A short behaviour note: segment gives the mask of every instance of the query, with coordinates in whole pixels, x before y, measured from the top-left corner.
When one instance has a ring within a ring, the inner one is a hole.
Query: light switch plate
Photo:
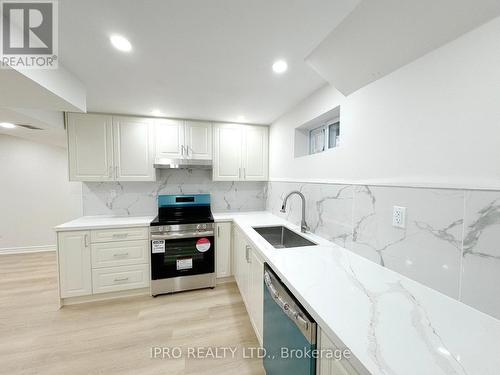
[[[393,209],[393,226],[399,228],[405,228],[406,226],[406,207],[394,206]]]

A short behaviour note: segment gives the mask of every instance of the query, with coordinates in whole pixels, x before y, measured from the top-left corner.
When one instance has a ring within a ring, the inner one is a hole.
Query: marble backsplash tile
[[[464,197],[462,191],[452,190],[424,189],[393,187],[377,187],[355,186],[353,217],[353,233],[352,240],[347,247],[351,250],[395,271],[455,298],[459,298],[459,286],[463,224],[463,209]],[[393,206],[402,206],[407,208],[406,225],[405,229],[392,227],[392,216]]]
[[[267,187],[266,208],[275,214],[286,218],[296,224],[300,223],[300,200],[296,197],[291,198],[286,214],[279,213],[284,196],[292,190],[302,191],[306,198],[306,219],[312,231],[364,257],[461,301],[496,318],[500,318],[500,192],[476,191],[398,187],[385,187],[283,182],[270,182]],[[392,206],[407,207],[406,228],[396,228],[392,226]]]
[[[486,313],[500,318],[500,192],[467,191],[466,195],[465,214],[465,226],[463,248],[463,268],[461,292],[462,301]]]
[[[273,183],[268,184],[267,199],[266,208],[277,216],[283,217],[295,224],[299,225],[301,220],[301,204],[299,196],[292,196],[287,203],[287,213],[281,213],[280,211],[283,200],[286,195],[293,190],[297,190],[303,193],[306,199],[306,219],[311,231],[341,246],[345,246],[346,242],[350,239],[352,231],[352,210],[353,188],[349,185],[315,184],[291,183]]]
[[[210,193],[212,198],[212,208],[213,212],[230,211],[252,211],[265,209],[265,182],[220,182],[212,181],[210,170],[171,170],[165,169],[160,171],[156,182],[89,182],[83,184],[83,209],[84,215],[114,214],[119,215],[155,215],[157,211],[157,196],[163,194],[181,194]]]

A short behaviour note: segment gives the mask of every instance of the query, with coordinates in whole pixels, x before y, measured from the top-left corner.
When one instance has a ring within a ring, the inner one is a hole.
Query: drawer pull
[[[126,238],[128,235],[128,233],[115,233],[114,235],[113,233],[113,238]]]
[[[121,282],[128,281],[129,279],[129,277],[125,277],[127,278],[115,278],[114,281],[117,282]]]
[[[129,255],[128,251],[127,253],[119,253],[112,255],[115,257],[125,257]]]

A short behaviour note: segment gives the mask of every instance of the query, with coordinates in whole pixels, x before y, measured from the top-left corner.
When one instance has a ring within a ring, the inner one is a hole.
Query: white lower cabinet
[[[61,304],[65,304],[67,299],[74,297],[90,296],[96,294],[146,288],[150,286],[150,267],[148,227],[135,227],[131,228],[103,229],[95,229],[84,231],[78,231],[58,232],[58,257],[59,281]]]
[[[317,338],[317,346],[318,350],[329,350],[337,354],[329,357],[337,357],[335,358],[326,358],[326,355],[324,355],[317,360],[317,375],[356,375],[360,374],[352,367],[347,358],[338,359],[338,353],[341,351],[325,333],[318,327]]]
[[[262,259],[257,252],[249,243],[244,235],[238,228],[233,227],[233,261],[234,273],[237,284],[243,299],[252,324],[260,344],[262,345],[263,329],[263,276],[264,264]]]
[[[149,264],[141,264],[137,265],[113,267],[107,268],[92,269],[92,276],[93,292],[94,294],[119,291],[131,289],[144,288],[149,286]]]
[[[233,230],[233,266],[235,279],[237,283],[241,295],[246,305],[247,302],[248,292],[248,279],[247,254],[247,250],[248,248],[243,234],[238,228],[234,227]]]
[[[61,298],[76,297],[92,294],[91,265],[90,231],[72,231],[70,232],[62,232],[58,234],[58,250],[59,286]]]
[[[216,274],[217,278],[227,277],[231,276],[231,232],[232,224],[229,222],[225,223],[216,223]]]
[[[264,264],[257,252],[251,248],[249,257],[250,263],[249,294],[249,298],[250,316],[260,344],[263,345],[263,280]]]
[[[92,268],[100,268],[120,266],[139,264],[144,264],[148,263],[149,241],[141,240],[143,241],[123,241],[99,243],[92,244]]]
[[[149,228],[145,227],[137,227],[133,228],[125,228],[107,229],[91,230],[91,243],[106,242],[120,241],[137,240],[147,240],[149,237]]]

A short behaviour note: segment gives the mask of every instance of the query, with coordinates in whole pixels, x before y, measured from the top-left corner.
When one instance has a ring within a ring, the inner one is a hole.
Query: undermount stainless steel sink
[[[318,245],[283,226],[273,226],[271,227],[252,227],[258,233],[268,242],[274,247],[278,249],[287,248],[301,247],[306,246],[313,246]]]

